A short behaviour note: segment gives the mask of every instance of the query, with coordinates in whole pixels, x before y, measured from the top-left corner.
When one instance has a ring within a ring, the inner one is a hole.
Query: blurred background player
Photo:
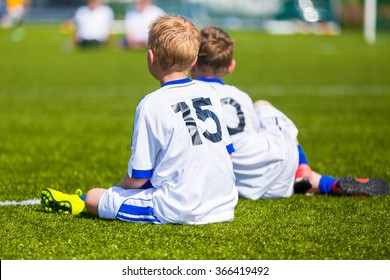
[[[134,8],[130,10],[126,13],[124,21],[125,29],[125,37],[123,43],[124,47],[138,49],[142,49],[147,47],[148,37],[148,33],[149,25],[157,18],[165,13],[162,9],[153,4],[153,0],[137,0]]]
[[[73,30],[73,43],[78,46],[83,47],[96,47],[109,42],[111,33],[111,29],[114,21],[114,12],[109,6],[103,5],[101,0],[87,0],[85,5],[78,8],[72,20],[69,20],[63,23],[61,27],[62,30]]]
[[[256,101],[254,105],[249,95],[233,86],[225,85],[223,81],[224,76],[234,71],[236,62],[233,58],[234,45],[229,35],[219,28],[206,28],[201,30],[201,44],[197,62],[191,71],[192,77],[206,82],[212,85],[218,93],[222,103],[225,117],[235,150],[233,154],[233,165],[236,178],[236,183],[240,196],[252,199],[284,197],[288,197],[295,193],[351,195],[386,195],[390,192],[387,182],[381,178],[363,179],[357,179],[350,177],[335,178],[313,172],[310,167],[304,151],[297,141],[298,130],[293,122],[284,114],[275,108],[267,101]]]
[[[26,13],[26,10],[30,1],[28,0],[6,0],[6,12],[4,16],[1,20],[1,27],[4,28],[9,28],[17,26],[22,23],[23,20]]]

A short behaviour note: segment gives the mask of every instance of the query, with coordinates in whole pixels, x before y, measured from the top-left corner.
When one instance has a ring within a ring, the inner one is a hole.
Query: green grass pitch
[[[69,193],[80,187],[84,191],[94,187],[109,187],[120,180],[126,170],[135,109],[141,97],[160,86],[147,72],[145,51],[123,51],[111,49],[83,52],[69,49],[68,37],[60,33],[57,25],[31,25],[19,30],[0,30],[0,201],[39,198],[42,187],[52,187]],[[254,201],[239,199],[233,223],[194,226],[172,225],[146,225],[43,213],[39,205],[21,206],[0,206],[0,259],[74,259],[223,260],[227,259],[316,260],[334,259],[369,260],[390,259],[390,198],[353,198],[321,196],[311,197],[297,195],[292,198]],[[336,177],[346,175],[365,177],[380,176],[390,181],[390,34],[379,34],[377,44],[373,46],[366,45],[360,33],[343,32],[340,36],[271,36],[258,32],[230,32],[236,43],[237,70],[225,80],[250,93],[253,99],[266,99],[287,114],[298,125],[300,141],[314,170]]]

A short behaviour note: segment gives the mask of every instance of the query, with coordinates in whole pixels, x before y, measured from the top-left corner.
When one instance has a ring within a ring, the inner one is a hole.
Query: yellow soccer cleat
[[[50,188],[42,189],[41,200],[41,204],[44,211],[49,212],[57,212],[61,214],[70,214],[77,215],[85,211],[85,205],[84,201],[80,197],[82,191],[78,189],[75,194],[66,194],[56,190]]]

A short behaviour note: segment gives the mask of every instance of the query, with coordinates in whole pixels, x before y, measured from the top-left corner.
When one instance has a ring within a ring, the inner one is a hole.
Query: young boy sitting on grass
[[[85,202],[77,195],[70,195],[51,189],[42,190],[42,206],[47,211],[59,211],[65,213],[79,214],[86,209],[91,215],[106,219],[117,219],[131,222],[193,224],[201,224],[230,221],[234,219],[234,210],[238,197],[230,155],[234,150],[223,118],[221,105],[217,95],[210,85],[186,78],[188,71],[196,63],[200,42],[200,33],[191,21],[177,15],[163,15],[150,26],[147,57],[149,73],[160,82],[161,88],[145,96],[137,106],[132,139],[132,155],[128,164],[128,169],[120,183],[108,189],[95,188],[87,192]]]
[[[223,80],[224,76],[233,72],[236,63],[233,57],[234,45],[229,35],[219,28],[210,27],[201,30],[201,44],[197,62],[191,70],[192,77],[206,82],[214,87],[220,97],[229,133],[235,148],[233,159],[234,172],[236,176],[236,184],[240,196],[252,199],[267,198],[288,197],[295,193],[353,195],[386,195],[390,192],[387,182],[381,178],[357,179],[350,177],[333,178],[326,175],[321,175],[311,170],[303,150],[297,140],[298,130],[292,121],[269,103],[261,100],[253,103],[249,95],[234,87],[224,84]]]

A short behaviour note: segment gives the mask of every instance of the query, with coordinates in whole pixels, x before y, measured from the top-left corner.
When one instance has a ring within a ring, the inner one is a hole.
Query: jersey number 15
[[[205,98],[201,97],[192,99],[192,105],[196,112],[196,116],[199,121],[205,122],[210,117],[215,123],[217,130],[214,134],[206,130],[202,135],[207,139],[212,142],[216,143],[222,140],[221,125],[219,120],[216,114],[210,110],[203,108],[207,106],[212,106],[210,98]],[[192,140],[192,145],[201,145],[202,142],[196,122],[191,115],[191,110],[187,104],[183,101],[176,104],[172,105],[172,107],[175,113],[181,113],[184,121],[188,130],[190,136]]]

